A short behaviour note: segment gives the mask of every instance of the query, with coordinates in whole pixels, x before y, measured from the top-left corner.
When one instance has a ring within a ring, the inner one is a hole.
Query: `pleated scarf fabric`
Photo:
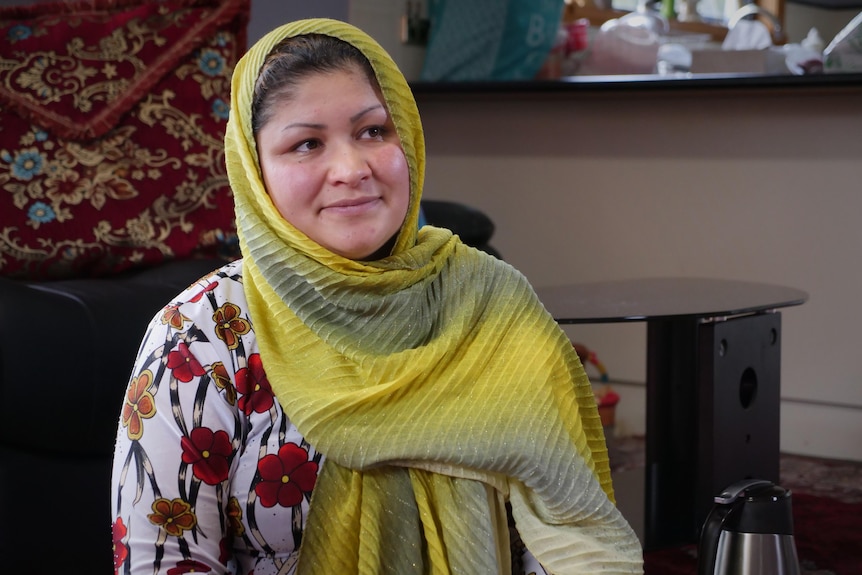
[[[416,105],[407,83],[385,51],[363,32],[342,22],[316,18],[284,25],[261,39],[238,64],[233,77],[231,115],[226,137],[226,155],[244,261],[244,285],[264,367],[277,398],[296,428],[326,457],[315,487],[300,552],[299,574],[508,574],[510,560],[504,503],[509,498],[522,540],[545,567],[555,574],[642,573],[641,549],[635,535],[614,505],[606,448],[591,386],[569,341],[537,299],[526,279],[509,265],[465,245],[448,231],[427,226],[416,232],[424,170],[424,138]],[[370,263],[345,259],[317,245],[283,219],[270,200],[263,184],[250,120],[253,85],[266,55],[284,38],[308,33],[332,35],[356,46],[372,63],[409,164],[411,198],[407,216],[390,256]]]

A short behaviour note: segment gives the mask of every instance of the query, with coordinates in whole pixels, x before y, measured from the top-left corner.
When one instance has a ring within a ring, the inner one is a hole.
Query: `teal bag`
[[[564,0],[429,0],[430,35],[420,81],[431,81],[529,80],[534,78],[541,68],[555,42],[562,16]]]

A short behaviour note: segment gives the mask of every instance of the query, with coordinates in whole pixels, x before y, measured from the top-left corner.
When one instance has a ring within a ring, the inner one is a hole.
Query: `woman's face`
[[[346,258],[360,260],[378,256],[377,252],[398,232],[406,216],[409,200],[409,175],[407,162],[385,104],[359,68],[354,70],[311,74],[300,81],[290,96],[278,99],[274,105],[274,113],[257,134],[257,144],[264,183],[278,211],[291,224],[323,247]]]

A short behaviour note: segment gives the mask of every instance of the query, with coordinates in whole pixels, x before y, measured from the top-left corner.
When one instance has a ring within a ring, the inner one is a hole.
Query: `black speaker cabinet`
[[[650,321],[648,327],[648,370],[646,454],[645,549],[652,549],[697,542],[703,523],[714,503],[714,497],[730,484],[745,478],[758,478],[777,482],[779,473],[781,315],[777,311],[715,318],[682,317]]]
[[[697,518],[703,520],[713,506],[713,497],[730,484],[746,478],[757,478],[779,483],[780,407],[781,317],[779,313],[764,313],[702,323],[699,332],[700,381],[698,403],[698,476],[696,498]]]

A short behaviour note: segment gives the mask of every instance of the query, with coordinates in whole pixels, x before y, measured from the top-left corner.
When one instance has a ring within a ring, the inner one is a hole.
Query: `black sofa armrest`
[[[219,259],[177,261],[140,271],[103,279],[81,279],[33,283],[26,283],[0,278],[0,438],[0,445],[31,451],[60,452],[65,455],[111,455],[123,395],[144,330],[156,312],[192,282],[223,264]]]
[[[224,264],[222,259],[179,261],[111,278],[25,283],[0,278],[0,509],[4,524],[0,541],[3,571],[47,575],[60,571],[96,575],[109,575],[113,572],[110,498],[113,445],[126,387],[144,331],[154,315],[185,287]]]

